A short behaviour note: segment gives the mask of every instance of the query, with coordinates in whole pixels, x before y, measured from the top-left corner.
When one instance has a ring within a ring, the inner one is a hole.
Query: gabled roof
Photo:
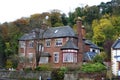
[[[63,37],[76,37],[75,34],[74,30],[69,26],[62,26],[60,27],[54,27],[48,28],[48,29],[44,31],[39,29],[37,30],[40,32],[39,35],[39,39],[44,38],[50,38]],[[29,33],[24,35],[18,40],[26,40],[35,39],[36,37],[36,36],[35,32],[31,32]],[[33,31],[34,31],[34,30],[33,29]]]
[[[116,40],[112,46],[112,48],[116,49],[120,49],[120,39],[119,39],[117,40]]]
[[[69,39],[64,46],[61,47],[61,50],[71,49],[78,50],[79,48],[75,45],[71,39]]]
[[[100,49],[99,48],[96,44],[93,43],[89,40],[85,39],[84,42],[85,44],[90,45],[90,48]]]

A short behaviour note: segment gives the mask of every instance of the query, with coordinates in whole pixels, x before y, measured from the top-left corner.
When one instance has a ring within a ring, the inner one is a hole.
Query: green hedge
[[[81,68],[81,71],[84,72],[88,73],[97,72],[101,72],[105,70],[106,70],[106,69],[105,65],[104,65],[100,63],[85,63],[87,64],[83,64]]]

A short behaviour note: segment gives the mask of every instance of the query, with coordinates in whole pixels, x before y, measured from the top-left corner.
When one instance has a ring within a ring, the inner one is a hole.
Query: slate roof
[[[92,60],[98,53],[94,52],[86,52],[83,56],[83,60],[88,61]]]
[[[42,32],[40,33],[39,34],[39,38],[50,38],[63,37],[76,37],[75,34],[74,30],[69,26],[62,26],[60,27],[53,27],[49,28],[45,31],[38,29],[39,32]],[[22,36],[19,40],[25,40],[36,39],[36,34],[37,33],[33,32],[34,31],[36,30],[32,30],[32,32],[31,32]],[[44,31],[44,35],[43,33]],[[43,35],[42,36],[42,34],[43,34]]]
[[[112,46],[113,49],[120,49],[120,39],[116,40]]]
[[[67,49],[71,49],[78,50],[79,48],[75,45],[71,39],[69,39],[64,46],[61,47],[61,50],[65,49],[63,50]]]
[[[99,47],[95,44],[90,41],[91,40],[84,39],[84,43],[91,46],[89,47],[92,48],[99,49]]]

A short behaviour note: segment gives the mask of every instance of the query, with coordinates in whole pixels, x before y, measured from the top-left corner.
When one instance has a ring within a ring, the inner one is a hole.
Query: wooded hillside
[[[5,65],[6,61],[9,60],[13,61],[15,67],[17,64],[17,58],[16,54],[18,54],[18,39],[24,34],[28,32],[34,28],[41,27],[43,23],[46,23],[48,26],[53,27],[69,25],[73,28],[75,28],[75,20],[79,15],[83,20],[83,25],[84,25],[87,32],[86,37],[87,38],[91,40],[98,45],[101,49],[103,51],[108,55],[106,56],[110,56],[110,50],[111,46],[115,40],[119,37],[120,37],[120,0],[112,0],[112,1],[105,3],[103,3],[103,2],[96,6],[87,6],[87,5],[84,7],[77,7],[74,12],[69,12],[67,17],[66,14],[62,13],[58,10],[53,10],[50,12],[45,12],[37,14],[33,14],[29,17],[23,17],[12,22],[6,22],[2,24],[0,24],[0,62],[1,60],[0,65],[1,66]]]

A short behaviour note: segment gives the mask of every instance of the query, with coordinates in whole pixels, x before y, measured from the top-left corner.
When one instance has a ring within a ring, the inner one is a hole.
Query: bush
[[[87,63],[83,65],[82,65],[81,69],[82,71],[87,73],[96,72],[101,72],[105,70],[106,70],[106,68],[103,64],[99,63]]]
[[[68,70],[68,68],[64,67],[62,67],[58,69],[54,69],[52,72],[51,77],[52,75],[52,80],[63,80],[64,78],[65,71],[66,73]]]
[[[98,54],[99,55],[97,55],[93,58],[93,62],[98,63],[103,63],[104,60],[102,56]]]
[[[52,68],[48,65],[43,65],[36,67],[36,69],[34,70],[39,71],[50,71],[51,69]]]
[[[27,72],[32,71],[32,68],[30,67],[28,68],[24,68],[24,71]]]
[[[8,69],[13,67],[13,64],[11,60],[7,59],[6,64],[6,68]]]

